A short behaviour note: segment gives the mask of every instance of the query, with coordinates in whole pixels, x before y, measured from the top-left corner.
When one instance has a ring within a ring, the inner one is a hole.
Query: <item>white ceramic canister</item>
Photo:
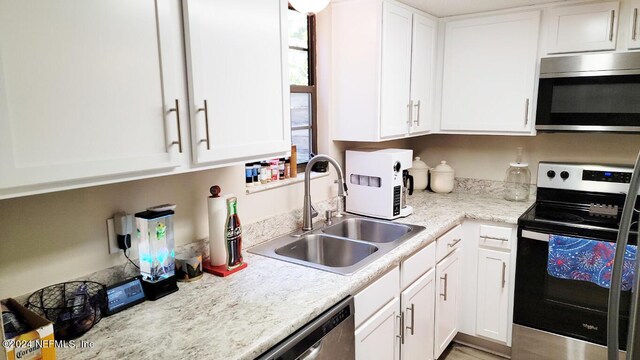
[[[454,188],[454,180],[455,172],[453,168],[446,163],[446,161],[441,161],[441,163],[437,166],[431,170],[431,188],[434,192],[439,193],[447,193],[451,192]]]
[[[412,163],[412,167],[408,170],[410,175],[413,176],[414,186],[414,190],[425,190],[428,185],[428,175],[429,167],[425,162],[421,161],[420,157],[415,157],[415,159]]]

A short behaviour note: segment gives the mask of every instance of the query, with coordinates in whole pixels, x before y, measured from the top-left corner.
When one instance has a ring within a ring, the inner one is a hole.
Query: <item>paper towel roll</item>
[[[207,199],[208,203],[209,229],[210,261],[211,265],[216,266],[226,264],[226,243],[225,234],[226,210],[226,200],[229,195],[217,197],[210,197]]]

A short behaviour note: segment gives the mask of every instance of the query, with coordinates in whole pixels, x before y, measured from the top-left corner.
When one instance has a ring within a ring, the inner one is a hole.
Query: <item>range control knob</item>
[[[547,175],[549,178],[553,178],[557,175],[556,174],[554,170],[551,170],[547,171]]]
[[[569,178],[569,173],[566,171],[562,171],[560,174],[560,175],[563,180],[567,180],[565,179]]]

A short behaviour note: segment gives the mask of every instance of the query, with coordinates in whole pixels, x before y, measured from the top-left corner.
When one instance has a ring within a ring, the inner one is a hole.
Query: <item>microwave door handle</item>
[[[637,37],[637,26],[638,12],[638,8],[634,8],[633,15],[632,34],[632,40],[635,41]]]
[[[636,162],[633,174],[632,174],[628,193],[626,197],[617,238],[615,255],[608,301],[608,317],[607,336],[608,360],[618,360],[619,339],[618,335],[619,325],[620,294],[622,279],[622,269],[624,261],[624,256],[629,234],[640,182],[640,154],[639,152]],[[628,339],[632,339],[627,344],[627,359],[633,359],[635,350],[632,341],[635,336],[635,324],[638,319],[638,314],[636,310],[638,303],[640,276],[636,276],[633,284],[635,291],[632,292],[632,300],[629,321]],[[636,261],[635,266],[636,275],[640,269],[640,261]]]
[[[614,30],[615,14],[615,10],[611,10],[610,22],[609,41],[613,41]]]

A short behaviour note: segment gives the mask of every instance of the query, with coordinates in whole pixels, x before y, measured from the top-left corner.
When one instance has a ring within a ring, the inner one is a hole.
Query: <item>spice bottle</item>
[[[284,163],[285,168],[284,171],[284,175],[285,179],[287,179],[291,177],[291,168],[290,159],[288,156],[285,160],[285,165]]]
[[[260,176],[259,178],[260,172],[260,162],[254,162],[253,165],[253,183],[256,185],[260,183]]]
[[[280,180],[284,180],[285,178],[285,158],[280,158],[279,161],[279,178]]]
[[[253,163],[246,163],[245,166],[245,180],[246,186],[253,186]]]
[[[262,161],[260,164],[260,182],[261,184],[265,184],[269,182],[271,175],[269,165],[266,161]]]
[[[277,181],[279,178],[279,159],[273,159],[271,160],[270,161],[271,177],[271,181]]]

